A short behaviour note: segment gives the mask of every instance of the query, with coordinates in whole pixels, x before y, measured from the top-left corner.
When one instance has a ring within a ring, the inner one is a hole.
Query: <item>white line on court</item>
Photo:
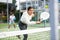
[[[44,28],[38,28],[34,29],[26,30],[14,31],[4,32],[0,32],[0,38],[4,38],[12,36],[20,35],[25,34],[29,34],[39,32],[50,31],[52,29],[50,27],[46,27]],[[60,26],[57,27],[60,29]]]

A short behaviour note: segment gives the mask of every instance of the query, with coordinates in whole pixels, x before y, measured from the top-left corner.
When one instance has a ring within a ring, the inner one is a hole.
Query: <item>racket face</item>
[[[50,16],[48,12],[42,12],[40,15],[40,19],[45,20],[47,20],[49,17]]]

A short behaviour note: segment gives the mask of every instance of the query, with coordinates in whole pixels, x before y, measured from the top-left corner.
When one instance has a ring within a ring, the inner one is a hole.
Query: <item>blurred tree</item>
[[[16,0],[12,0],[12,5],[11,10],[17,11],[16,10],[16,4],[15,6]]]
[[[6,9],[6,4],[0,3],[0,13],[1,11]]]

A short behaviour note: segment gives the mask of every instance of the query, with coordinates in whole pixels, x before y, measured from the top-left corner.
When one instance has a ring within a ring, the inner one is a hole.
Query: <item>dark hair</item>
[[[27,11],[28,9],[28,11],[34,7],[28,7]]]

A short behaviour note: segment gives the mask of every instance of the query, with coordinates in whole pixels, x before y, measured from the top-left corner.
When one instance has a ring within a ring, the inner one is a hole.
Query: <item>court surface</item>
[[[49,26],[48,28],[49,24],[48,22],[46,25],[46,26],[45,28],[43,22],[42,24],[38,24],[29,26],[28,29],[28,30],[37,28],[38,31],[38,29],[42,32],[32,33],[34,34],[28,34],[28,40],[50,40],[50,30],[49,32],[50,28]],[[2,32],[9,31],[7,32],[12,31],[17,31],[18,30],[19,32],[19,28],[17,26],[15,30],[12,26],[9,30],[7,27],[7,24],[5,23],[6,24],[0,24],[1,25],[0,28],[0,32]],[[18,39],[16,36],[4,38],[0,38],[0,40],[22,40],[23,36],[21,34],[21,39]],[[1,26],[3,25],[3,27]],[[40,28],[41,29],[39,29],[39,28]],[[42,30],[43,31],[41,31],[41,30]]]

